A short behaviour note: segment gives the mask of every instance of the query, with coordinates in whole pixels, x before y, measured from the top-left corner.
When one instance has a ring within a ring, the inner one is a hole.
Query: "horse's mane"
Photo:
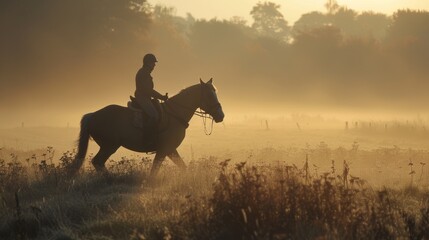
[[[188,87],[181,90],[178,94],[185,93],[192,90],[197,87],[199,87],[202,85],[199,83]],[[217,92],[217,88],[213,85],[215,84],[210,84],[213,88],[214,91]]]
[[[200,86],[200,84],[194,84],[196,85],[192,85],[179,91],[178,95],[179,94],[189,92],[191,90],[192,90],[198,86]]]

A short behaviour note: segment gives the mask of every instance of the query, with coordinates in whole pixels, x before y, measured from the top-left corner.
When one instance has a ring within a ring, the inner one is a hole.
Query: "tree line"
[[[154,6],[145,0],[38,0],[2,0],[0,4],[0,48],[1,96],[6,97],[13,87],[54,83],[60,77],[70,73],[78,83],[83,78],[90,87],[104,83],[113,86],[123,72],[132,77],[135,73],[135,61],[148,51],[153,51],[164,61],[158,77],[175,80],[159,83],[161,88],[179,88],[190,83],[199,76],[213,74],[227,99],[240,99],[244,102],[286,102],[291,101],[306,104],[332,105],[337,103],[345,107],[376,105],[393,107],[424,106],[429,97],[423,92],[429,85],[427,79],[429,55],[429,12],[416,10],[398,10],[391,16],[373,12],[359,12],[339,5],[334,1],[327,1],[325,13],[315,11],[304,14],[293,24],[287,22],[280,10],[281,6],[271,2],[258,2],[249,12],[253,21],[248,23],[243,17],[234,17],[228,20],[216,19],[197,19],[190,14],[185,17],[177,16],[173,8],[159,5]],[[90,84],[85,77],[88,72],[95,72],[101,77],[92,79]],[[63,83],[72,89],[77,82]]]

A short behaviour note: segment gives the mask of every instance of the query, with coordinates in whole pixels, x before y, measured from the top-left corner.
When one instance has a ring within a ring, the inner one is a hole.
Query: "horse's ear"
[[[206,83],[211,84],[212,84],[213,78],[209,78],[211,79]]]
[[[204,84],[204,83],[200,77],[200,83],[203,84]]]

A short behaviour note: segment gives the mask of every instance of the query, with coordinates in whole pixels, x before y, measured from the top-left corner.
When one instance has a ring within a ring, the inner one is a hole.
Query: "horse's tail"
[[[81,126],[80,131],[79,138],[77,141],[78,150],[74,160],[71,164],[70,169],[74,175],[79,170],[83,163],[87,152],[90,135],[88,127],[90,118],[91,117],[91,113],[84,115],[81,120]]]

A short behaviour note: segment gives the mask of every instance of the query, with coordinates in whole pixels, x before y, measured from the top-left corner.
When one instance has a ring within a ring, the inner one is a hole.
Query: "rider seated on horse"
[[[152,99],[159,99],[164,101],[168,99],[168,95],[162,95],[154,89],[153,77],[152,79],[151,73],[154,69],[156,65],[157,60],[154,55],[149,53],[144,56],[143,61],[143,65],[138,71],[135,78],[136,83],[135,98],[137,102],[148,117],[144,122],[148,129],[157,130],[156,126],[159,119],[159,115],[156,109],[151,100]],[[150,132],[154,133],[153,131]]]

